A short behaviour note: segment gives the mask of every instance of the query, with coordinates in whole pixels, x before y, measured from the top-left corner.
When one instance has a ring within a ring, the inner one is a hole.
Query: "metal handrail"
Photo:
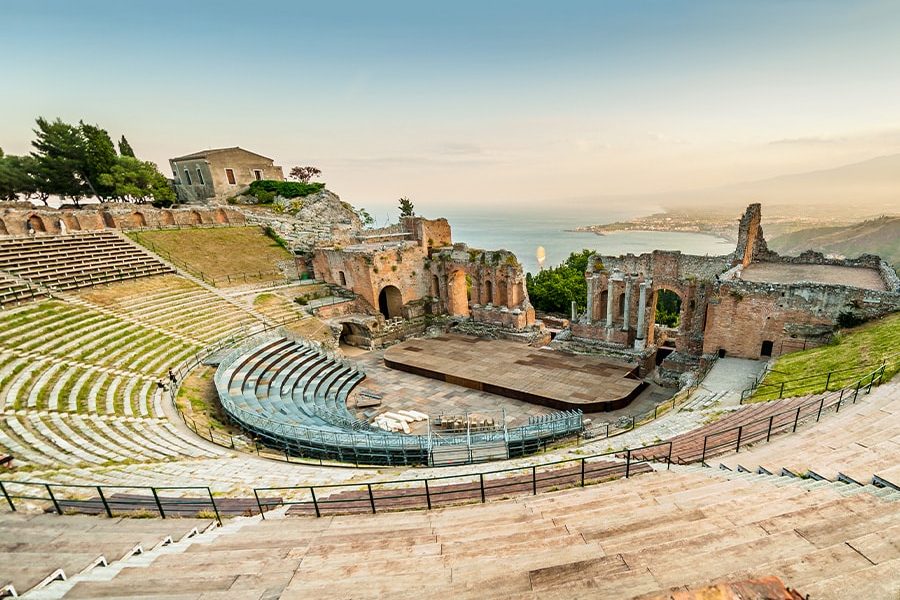
[[[509,477],[485,481],[485,476],[498,475],[514,472],[530,471],[532,496],[538,493],[539,483],[571,478],[570,473],[561,473],[562,469],[550,469],[550,475],[545,471],[538,478],[538,470],[565,464],[580,465],[580,477],[575,477],[576,485],[582,487],[603,482],[603,476],[593,480],[588,476],[595,474],[586,467],[591,459],[614,457],[615,451],[582,457],[548,462],[538,465],[529,465],[465,474],[356,483],[344,483],[312,486],[306,485],[253,488],[254,498],[263,520],[265,511],[273,506],[312,505],[318,518],[321,514],[321,505],[359,502],[360,498],[344,499],[318,498],[315,491],[332,490],[338,488],[363,488],[367,490],[372,512],[377,512],[377,501],[414,497],[426,497],[427,509],[431,508],[431,497],[463,491],[479,491],[482,503],[486,502],[488,490],[523,485],[522,479],[497,484],[497,481],[514,479]],[[97,503],[96,499],[60,499],[53,491],[64,489],[95,489],[107,517],[114,517],[113,505],[117,503],[108,499],[104,491],[124,489],[148,493],[147,499],[153,498],[153,504],[161,518],[166,518],[164,503],[187,505],[208,503],[215,512],[217,522],[221,524],[221,514],[215,497],[209,486],[144,486],[77,484],[60,484],[44,482],[0,479],[0,491],[12,512],[18,511],[14,500],[35,500],[52,503],[57,514],[65,514],[64,504],[70,507],[79,503]],[[632,457],[632,453],[660,446],[668,446],[667,469],[671,463],[672,442],[668,441],[626,450],[626,461],[614,461],[600,469],[601,473],[612,474],[624,467],[624,478],[631,478],[633,465],[645,464],[651,461]],[[424,494],[413,495],[375,496],[373,486],[400,485],[420,482],[424,487]],[[281,498],[277,503],[261,499],[260,493],[285,491],[309,492],[312,500],[285,500]],[[461,489],[431,491],[431,483],[474,478],[478,477],[478,487]],[[190,497],[161,500],[157,492],[167,490],[202,490],[206,492],[203,499]],[[11,493],[9,486],[33,486],[46,490],[46,496]],[[220,496],[220,501],[230,498]]]
[[[756,439],[749,439],[743,436],[744,431],[756,425],[768,422],[766,433],[766,442],[770,439],[773,432],[782,427],[789,426],[796,432],[803,409],[817,407],[816,416],[816,423],[820,420],[822,412],[835,406],[835,413],[839,411],[845,400],[845,394],[849,400],[851,393],[855,404],[861,389],[866,394],[870,393],[873,386],[881,384],[886,367],[885,363],[881,367],[865,375],[850,385],[828,393],[819,399],[801,403],[795,408],[783,411],[727,429],[711,433],[704,436],[703,447],[700,463],[704,465],[707,454],[723,448],[735,446],[735,452],[739,452],[742,442],[746,445],[760,440]],[[733,432],[737,440],[710,446],[709,439]],[[785,415],[794,415],[793,420],[780,424],[773,430],[777,418]],[[827,399],[838,399],[826,404]]]

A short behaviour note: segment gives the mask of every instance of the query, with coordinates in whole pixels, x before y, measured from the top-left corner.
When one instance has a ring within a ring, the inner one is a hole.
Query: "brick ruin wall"
[[[159,209],[150,206],[116,205],[97,206],[93,205],[79,209],[61,209],[9,206],[0,207],[0,236],[20,236],[29,235],[31,229],[36,234],[55,234],[112,229],[128,230],[132,229],[224,225],[241,225],[247,223],[244,215],[238,210],[226,207]]]
[[[802,348],[808,340],[814,345],[829,341],[841,313],[848,313],[865,320],[875,319],[900,310],[900,294],[888,291],[876,291],[846,286],[815,284],[781,285],[740,281],[728,281],[720,284],[714,297],[710,299],[703,348],[705,354],[715,354],[723,348],[728,356],[756,359],[762,355],[763,342],[772,342],[772,355],[776,356]]]

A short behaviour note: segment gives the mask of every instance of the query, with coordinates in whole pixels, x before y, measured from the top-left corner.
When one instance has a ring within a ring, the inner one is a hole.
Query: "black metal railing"
[[[359,483],[346,483],[311,486],[284,486],[253,489],[261,515],[273,507],[260,497],[261,492],[284,496],[288,492],[301,492],[306,496],[301,499],[279,499],[276,505],[321,517],[332,506],[336,512],[366,512],[377,513],[380,505],[384,509],[431,509],[435,506],[473,502],[486,503],[490,497],[508,498],[514,495],[536,495],[540,492],[591,485],[618,478],[630,478],[633,474],[649,471],[648,460],[638,460],[632,453],[662,446],[667,448],[666,461],[667,469],[671,461],[672,442],[662,442],[638,448],[614,451],[577,458],[475,473]],[[611,460],[620,452],[625,454],[624,461]]]
[[[219,524],[228,503],[238,503],[242,514],[258,512],[265,519],[265,512],[279,506],[307,508],[306,513],[320,517],[331,506],[340,511],[358,509],[362,505],[366,512],[376,513],[380,508],[430,509],[435,506],[479,501],[485,504],[490,498],[517,495],[535,495],[542,491],[587,486],[650,471],[649,461],[632,457],[633,452],[663,446],[667,447],[666,464],[671,464],[671,441],[625,450],[625,461],[614,460],[614,452],[484,472],[423,478],[310,486],[290,486],[253,488],[252,508],[243,498],[216,497],[208,486],[143,486],[70,484],[9,480],[0,480],[0,493],[11,511],[18,511],[17,502],[26,501],[43,503],[47,512],[99,514],[112,518],[137,513],[149,513],[158,517],[195,515],[209,510]],[[308,499],[290,500],[281,497],[284,492],[308,493]],[[199,492],[196,496],[166,496],[166,491]],[[343,497],[328,497],[335,490],[354,493]],[[279,497],[264,496],[278,491]],[[122,491],[139,492],[135,494],[121,494]]]
[[[792,379],[771,383],[764,383],[765,379],[758,381],[742,391],[740,404],[754,396],[763,400],[772,400],[786,397],[816,393],[825,393],[841,389],[848,381],[853,382],[859,373],[865,373],[885,365],[891,364],[898,358],[900,354],[892,354],[879,361],[848,367],[817,372]],[[784,373],[772,369],[765,373]]]
[[[703,439],[703,444],[698,461],[704,465],[707,457],[733,448],[736,453],[744,446],[762,441],[768,442],[773,434],[791,432],[796,432],[799,424],[815,417],[815,422],[819,421],[824,413],[832,409],[838,414],[843,404],[850,403],[855,404],[861,391],[865,394],[871,393],[872,387],[882,382],[887,365],[886,363],[873,371],[856,380],[850,385],[823,395],[817,399],[811,399],[787,410],[724,430],[708,434]],[[678,462],[693,462],[677,456]]]

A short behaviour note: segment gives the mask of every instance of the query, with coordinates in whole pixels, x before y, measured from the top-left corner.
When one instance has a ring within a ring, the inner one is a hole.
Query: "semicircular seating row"
[[[353,365],[330,356],[314,345],[280,337],[263,341],[240,353],[235,361],[222,363],[216,373],[216,385],[224,407],[233,420],[268,442],[293,454],[371,464],[397,464],[424,463],[427,458],[427,444],[417,436],[403,436],[375,430],[352,415],[345,404],[347,396],[366,376]]]

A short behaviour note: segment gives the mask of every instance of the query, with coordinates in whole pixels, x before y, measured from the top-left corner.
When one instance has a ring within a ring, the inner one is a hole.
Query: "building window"
[[[226,168],[225,170],[227,181],[229,185],[235,185],[236,181],[235,177],[234,170],[230,168]]]
[[[190,173],[188,169],[184,170],[185,177],[185,181],[186,185],[192,185],[192,181]]]
[[[200,168],[197,168],[196,171],[199,184],[200,185],[205,185],[205,182]]]
[[[253,174],[255,178],[255,180],[260,181],[263,177],[262,170],[257,169],[253,169]]]

